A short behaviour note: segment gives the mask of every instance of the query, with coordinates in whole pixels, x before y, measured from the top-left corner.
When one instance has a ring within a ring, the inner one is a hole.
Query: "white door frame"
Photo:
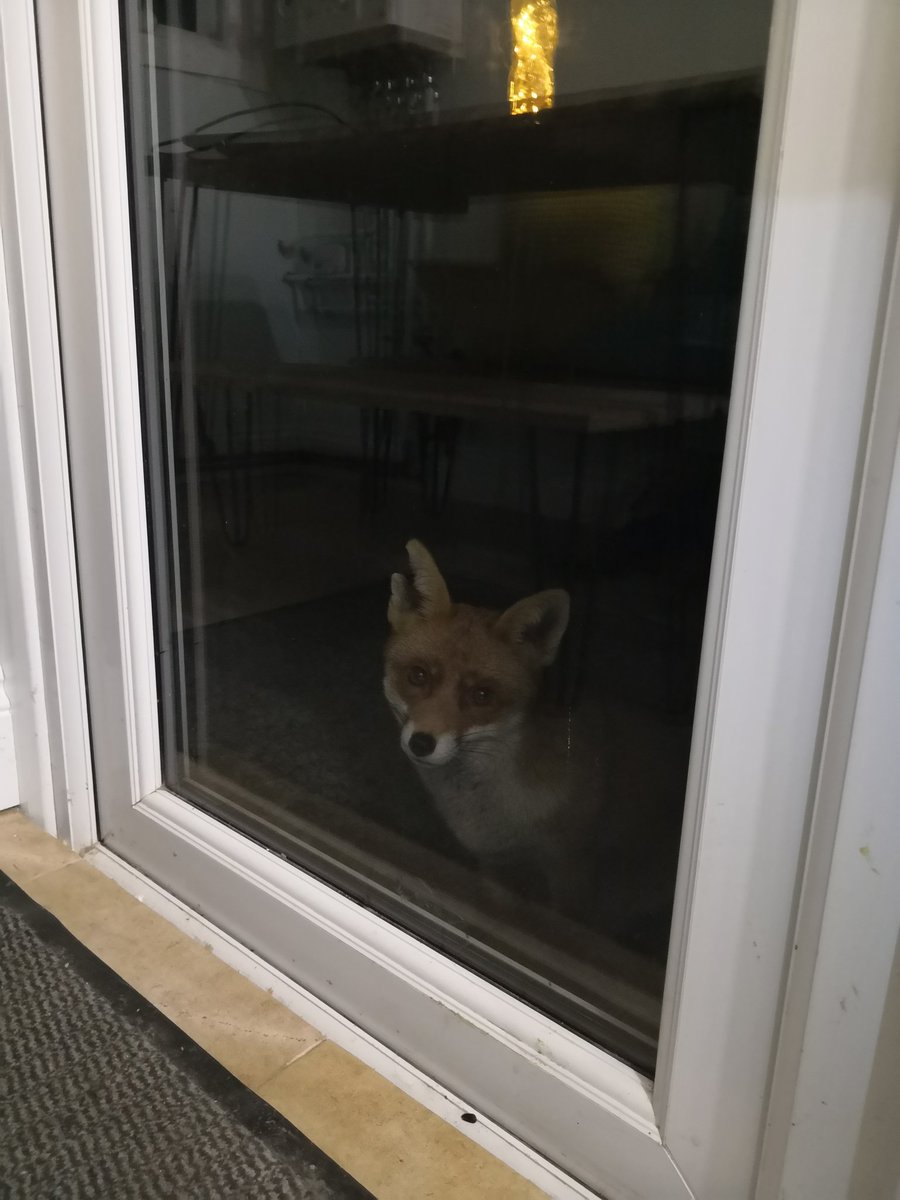
[[[759,1200],[777,1195],[788,1200],[886,1196],[897,1187],[897,1150],[859,1145],[864,1116],[890,1129],[897,1115],[896,1045],[880,1047],[881,1026],[900,1005],[900,549],[900,241],[895,252],[889,300],[836,655],[836,662],[797,920],[758,1185]],[[876,1067],[894,1081],[879,1096]],[[867,1114],[867,1103],[893,1106]]]
[[[15,770],[22,807],[47,830],[82,847],[95,839],[93,787],[68,466],[66,431],[44,159],[37,52],[31,4],[0,3],[0,288],[6,288],[0,304],[0,570],[0,670],[14,715]]]
[[[872,368],[883,316],[885,263],[895,235],[900,120],[893,82],[900,49],[899,7],[886,0],[781,0],[777,3],[699,695],[658,1075],[653,1089],[631,1070],[161,789],[140,434],[117,12],[113,0],[40,1],[46,120],[70,449],[98,797],[106,842],[122,859],[137,854],[166,889],[214,917],[308,987],[308,1005],[321,1008],[333,975],[334,1005],[435,1080],[457,1112],[474,1106],[493,1148],[560,1195],[584,1193],[539,1153],[607,1196],[741,1200],[753,1193],[793,935],[796,894],[818,764],[861,443],[869,418]],[[21,149],[42,129],[34,88],[27,106],[5,114],[20,141],[12,156],[17,186],[42,175],[40,158]],[[19,0],[0,0],[7,96],[18,55],[35,55]],[[52,296],[46,197],[38,194],[34,208],[43,231],[20,267],[24,279],[37,256]],[[269,947],[266,931],[281,920],[302,931],[302,963]],[[82,847],[91,841],[92,806],[87,791],[73,801],[72,839]],[[84,687],[62,703],[60,721],[70,740],[83,725]],[[77,640],[71,628],[49,651],[57,670]],[[45,546],[38,560],[52,580],[71,577]],[[56,346],[52,310],[33,323]],[[226,898],[243,902],[240,919],[219,917]],[[25,359],[36,372],[39,352],[29,344]]]

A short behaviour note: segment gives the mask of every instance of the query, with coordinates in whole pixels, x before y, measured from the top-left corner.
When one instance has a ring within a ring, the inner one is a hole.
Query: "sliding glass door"
[[[559,1195],[749,1197],[761,1127],[862,411],[801,380],[787,404],[780,379],[802,376],[803,329],[793,280],[831,251],[830,231],[795,230],[790,189],[816,185],[820,165],[793,151],[828,56],[793,4],[734,3],[596,5],[588,0],[330,4],[97,0],[65,11],[44,0],[37,7],[101,841],[188,904],[327,1006],[559,1172]],[[824,124],[853,88],[856,16],[844,14],[846,48],[834,51]],[[854,319],[874,325],[878,286],[861,257]],[[830,484],[793,462],[842,443]],[[802,613],[807,637],[782,652]],[[775,730],[781,719],[797,723],[789,745]]]
[[[257,4],[231,5],[212,20],[199,5],[126,6],[124,28],[130,174],[141,297],[143,419],[148,441],[165,785],[647,1072],[655,1061],[710,560],[727,419],[770,16],[768,0],[748,0],[701,45],[704,5],[678,14],[660,62],[624,14],[611,25],[590,2],[498,2],[375,13],[376,6],[285,6],[263,18]]]

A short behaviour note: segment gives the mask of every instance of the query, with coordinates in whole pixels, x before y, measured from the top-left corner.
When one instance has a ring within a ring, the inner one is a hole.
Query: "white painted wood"
[[[33,7],[15,0],[0,0],[0,193],[5,289],[0,316],[3,434],[0,452],[0,496],[3,514],[0,547],[5,570],[1,647],[15,733],[21,803],[34,821],[80,848],[95,840],[90,753],[62,388],[56,319],[56,305]]]
[[[759,163],[773,178],[759,187],[772,204],[758,293],[746,292],[736,367],[735,404],[747,393],[743,425],[732,419],[714,573],[723,591],[710,595],[704,674],[712,674],[710,707],[698,709],[691,784],[704,798],[687,816],[679,893],[683,940],[675,936],[656,1100],[664,1140],[696,1195],[713,1200],[737,1200],[751,1194],[792,936],[798,873],[802,864],[846,553],[859,448],[869,407],[871,364],[883,315],[885,264],[891,243],[900,164],[900,111],[896,90],[900,7],[877,0],[848,4],[840,0],[797,0],[777,157]],[[727,475],[738,453],[742,466],[737,489]]]
[[[900,701],[900,618],[900,246],[898,242],[858,515],[832,695],[802,891],[757,1194],[759,1200],[775,1194],[791,1200],[807,1195],[841,1198],[848,1195],[859,1131],[900,931],[900,749],[896,735]]]

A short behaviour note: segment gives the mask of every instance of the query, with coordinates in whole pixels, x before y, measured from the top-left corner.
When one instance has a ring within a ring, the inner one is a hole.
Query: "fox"
[[[581,832],[574,816],[578,781],[563,723],[542,701],[545,672],[556,658],[570,619],[570,595],[556,588],[532,594],[502,611],[453,602],[444,579],[428,549],[415,538],[406,544],[410,574],[393,573],[387,613],[389,632],[384,659],[383,693],[401,728],[400,744],[443,819],[459,843],[496,879],[512,868],[521,891],[522,869],[528,872],[527,890],[549,904],[560,906],[570,893]]]

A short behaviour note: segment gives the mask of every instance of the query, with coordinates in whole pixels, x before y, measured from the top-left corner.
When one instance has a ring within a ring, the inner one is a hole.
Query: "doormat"
[[[45,1200],[49,1197],[77,1200],[145,1200],[182,1197],[192,1200],[331,1200],[360,1200],[371,1195],[259,1097],[255,1095],[72,936],[54,917],[0,873],[0,1158],[0,1196],[5,1200]]]

